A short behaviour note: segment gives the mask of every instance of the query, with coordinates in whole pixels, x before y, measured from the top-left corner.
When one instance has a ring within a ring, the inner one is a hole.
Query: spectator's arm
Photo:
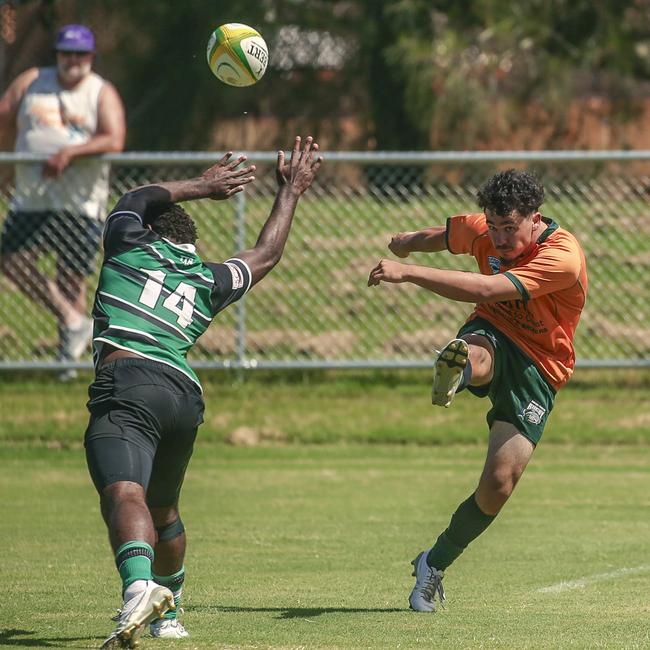
[[[29,86],[38,76],[38,68],[31,68],[20,75],[12,82],[0,99],[0,144],[3,150],[13,149],[16,131],[16,118],[19,107],[26,90]]]
[[[107,81],[101,90],[99,98],[97,131],[87,142],[63,148],[49,158],[44,167],[44,177],[58,177],[72,161],[80,157],[103,154],[102,153],[118,152],[123,151],[126,133],[125,116],[123,103],[115,87]]]

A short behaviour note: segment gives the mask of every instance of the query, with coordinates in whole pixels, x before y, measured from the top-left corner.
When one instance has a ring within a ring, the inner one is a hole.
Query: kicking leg
[[[472,334],[468,334],[447,343],[437,355],[434,365],[434,376],[432,390],[432,404],[449,408],[456,392],[462,390],[468,386],[482,386],[488,384],[492,379],[494,371],[494,349],[488,339],[482,335]]]

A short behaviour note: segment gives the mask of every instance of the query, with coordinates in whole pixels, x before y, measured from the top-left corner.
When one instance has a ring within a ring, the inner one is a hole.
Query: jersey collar
[[[179,244],[172,241],[166,238],[162,237],[165,242],[175,248],[177,248],[185,252],[195,254],[196,252],[196,247],[193,245],[188,243],[184,244]]]
[[[536,243],[539,244],[543,243],[549,236],[559,228],[558,224],[552,220],[548,218],[542,217],[542,221],[547,225],[546,229],[544,230],[538,238]]]

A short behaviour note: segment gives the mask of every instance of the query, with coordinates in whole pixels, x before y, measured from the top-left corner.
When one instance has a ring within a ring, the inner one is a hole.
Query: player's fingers
[[[277,161],[277,171],[280,175],[284,176],[283,170],[285,163],[285,154],[283,150],[279,150],[278,152]]]
[[[239,165],[247,159],[248,158],[244,155],[240,155],[237,159],[229,163],[230,164],[226,167],[230,170],[235,170],[237,167]]]
[[[242,192],[244,189],[243,184],[238,186],[227,191],[227,196],[230,197],[237,193]]]
[[[309,135],[306,139],[305,145],[301,154],[300,160],[307,166],[311,166],[313,158],[313,137]]]
[[[319,156],[311,165],[311,169],[312,169],[314,173],[317,172],[321,165],[323,161],[323,157]]]
[[[217,164],[222,166],[225,165],[230,158],[233,154],[233,152],[229,151],[221,158]]]
[[[254,165],[249,165],[249,166],[239,169],[235,170],[234,176],[236,177],[240,177],[246,175],[246,174],[250,174],[256,170],[256,166]]]
[[[291,155],[290,163],[292,167],[298,164],[300,157],[301,136],[296,136],[293,149]]]
[[[368,286],[375,286],[379,284],[380,282],[380,277],[375,274],[371,273],[368,279]]]
[[[255,176],[248,176],[250,177],[238,178],[237,181],[238,182],[242,184],[246,184],[250,183],[255,180]]]

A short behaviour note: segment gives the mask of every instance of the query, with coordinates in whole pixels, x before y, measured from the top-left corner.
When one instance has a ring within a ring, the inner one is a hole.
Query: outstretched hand
[[[321,165],[323,159],[321,155],[314,159],[314,154],[318,152],[319,146],[311,136],[307,137],[302,152],[301,148],[301,136],[296,136],[289,163],[285,165],[285,154],[282,150],[278,152],[276,175],[279,186],[289,186],[299,194],[303,193],[312,183],[317,172]]]
[[[400,283],[405,281],[405,272],[408,267],[408,265],[393,260],[383,259],[371,270],[368,280],[368,286],[377,286],[381,282]]]
[[[253,165],[248,166],[237,169],[237,167],[247,159],[245,155],[240,155],[237,159],[231,160],[233,153],[229,152],[224,155],[220,161],[203,172],[201,178],[209,183],[209,189],[210,193],[207,197],[216,200],[229,199],[234,195],[244,190],[244,186],[256,179],[252,174],[257,168]]]

